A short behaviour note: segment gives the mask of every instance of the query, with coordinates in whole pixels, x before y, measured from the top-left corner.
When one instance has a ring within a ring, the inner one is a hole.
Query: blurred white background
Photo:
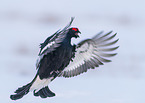
[[[145,58],[144,60],[145,52],[145,47],[144,49],[145,41],[145,0],[77,0],[11,0],[0,0],[0,67],[0,79],[1,83],[0,94],[0,98],[1,102],[6,103],[40,103],[44,102],[53,103],[118,103],[145,103]],[[10,100],[9,96],[19,87],[26,84],[31,81],[35,74],[36,73],[35,64],[39,50],[39,44],[41,43],[49,36],[57,30],[64,27],[70,20],[71,17],[76,17],[72,25],[79,28],[82,33],[80,36],[81,38],[77,40],[73,40],[74,43],[77,43],[82,40],[86,38],[91,38],[95,34],[101,31],[108,32],[112,30],[118,33],[117,37],[120,39],[118,43],[120,47],[117,51],[118,55],[112,58],[111,58],[113,62],[104,65],[94,70],[89,70],[88,72],[76,77],[68,79],[62,78],[58,78],[50,84],[50,89],[57,94],[52,98],[43,99],[34,97],[32,93],[30,93],[22,98],[21,100],[15,101]]]

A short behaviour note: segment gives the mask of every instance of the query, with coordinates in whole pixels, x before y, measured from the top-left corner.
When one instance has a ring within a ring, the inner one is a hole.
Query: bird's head
[[[81,35],[81,33],[78,28],[73,28],[75,27],[69,29],[69,35],[70,33],[71,37],[75,37],[75,38],[79,37],[78,33],[80,33]]]

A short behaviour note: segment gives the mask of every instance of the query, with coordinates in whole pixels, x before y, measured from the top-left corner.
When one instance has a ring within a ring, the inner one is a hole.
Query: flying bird
[[[84,40],[79,43],[76,45],[72,45],[71,43],[71,39],[74,38],[78,38],[81,33],[78,28],[74,27],[71,27],[72,21],[73,23],[74,18],[71,18],[71,20],[68,25],[61,30],[56,31],[54,34],[47,38],[44,42],[40,44],[40,50],[38,55],[38,59],[36,63],[36,67],[37,71],[36,75],[32,81],[26,85],[17,89],[14,94],[9,97],[13,100],[16,100],[21,98],[29,92],[32,91],[34,95],[35,96],[39,96],[42,98],[52,97],[56,95],[49,89],[48,84],[52,81],[57,77],[63,77],[67,78],[76,76],[82,73],[87,72],[88,69],[94,69],[95,67],[99,67],[99,65],[102,65],[107,62],[111,62],[112,61],[107,58],[114,56],[118,53],[111,53],[119,47],[113,45],[119,40],[117,39],[113,40],[117,33],[113,34],[112,35],[112,31],[104,34],[105,33],[101,32],[94,36],[93,38]]]

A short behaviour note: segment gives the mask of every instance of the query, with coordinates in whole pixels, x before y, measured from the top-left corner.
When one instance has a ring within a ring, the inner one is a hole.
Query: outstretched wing
[[[55,50],[55,48],[59,47],[61,42],[64,40],[68,31],[68,29],[71,25],[74,19],[72,16],[70,23],[65,27],[61,30],[56,31],[53,35],[47,38],[44,42],[45,43],[41,43],[40,45],[40,49],[39,56],[43,54],[46,54],[51,52]]]
[[[71,62],[69,64],[64,70],[60,76],[67,77],[71,77],[76,76],[87,71],[89,68],[94,69],[94,68],[99,66],[100,65],[104,65],[102,64],[106,62],[110,62],[112,61],[106,58],[108,58],[113,56],[117,54],[118,53],[107,53],[115,50],[119,47],[118,46],[114,47],[111,46],[116,43],[119,40],[113,40],[113,39],[116,35],[116,33],[112,35],[112,31],[108,33],[107,34],[103,34],[103,32],[101,32],[95,36],[91,39],[87,39],[81,42],[77,45],[75,56]]]
[[[40,64],[39,64],[41,59],[42,59],[44,55],[46,55],[51,52],[54,51],[58,46],[59,48],[61,41],[62,43],[65,38],[68,31],[68,29],[71,25],[74,19],[72,16],[71,20],[67,26],[66,26],[61,30],[56,31],[53,35],[47,38],[44,42],[45,43],[41,43],[40,46],[40,51],[38,55],[39,56],[36,62],[36,69],[38,69]]]

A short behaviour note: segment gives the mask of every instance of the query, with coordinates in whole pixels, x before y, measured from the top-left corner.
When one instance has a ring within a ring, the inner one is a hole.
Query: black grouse
[[[118,46],[114,47],[111,46],[116,43],[119,40],[113,40],[113,39],[116,35],[116,33],[112,35],[112,31],[108,33],[104,34],[101,32],[94,36],[93,38],[84,40],[79,43],[76,45],[71,45],[71,38],[75,38],[79,37],[78,33],[81,33],[78,28],[70,28],[71,25],[74,19],[75,18],[71,18],[71,20],[69,24],[63,29],[56,32],[45,40],[44,43],[40,44],[40,51],[38,55],[39,57],[36,64],[37,72],[36,76],[35,77],[31,82],[24,86],[19,88],[15,91],[16,94],[10,96],[11,100],[16,100],[21,98],[29,92],[33,90],[34,96],[39,96],[42,98],[52,97],[55,96],[55,93],[51,92],[49,88],[48,89],[48,84],[57,77],[61,77],[62,76],[67,78],[68,77],[73,77],[85,72],[89,69],[93,69],[106,62],[111,62],[111,60],[107,59],[107,57],[111,57],[117,54],[118,53],[107,53],[115,50],[119,47]]]

